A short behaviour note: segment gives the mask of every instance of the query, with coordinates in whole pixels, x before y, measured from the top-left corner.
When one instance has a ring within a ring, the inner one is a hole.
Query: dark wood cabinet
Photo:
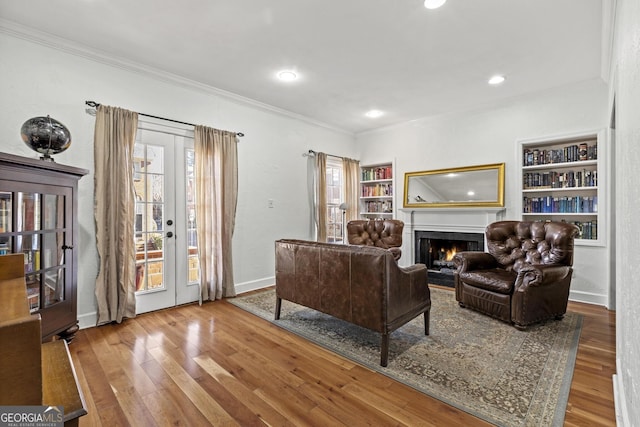
[[[77,218],[78,180],[87,174],[87,170],[47,161],[0,153],[0,254],[15,253],[24,253],[25,278],[30,312],[40,314],[42,321],[42,340],[47,341],[57,335],[70,342],[78,328],[77,311],[77,262],[78,242]]]

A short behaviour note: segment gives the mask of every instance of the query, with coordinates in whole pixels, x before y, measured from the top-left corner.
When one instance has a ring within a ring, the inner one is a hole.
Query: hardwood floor
[[[86,399],[88,414],[80,419],[80,426],[233,426],[361,426],[487,426],[485,422],[321,348],[224,301],[219,301],[201,306],[193,304],[142,315],[119,324],[80,330],[70,347],[77,375]],[[570,302],[568,310],[584,314],[584,321],[565,419],[565,426],[615,426],[612,378],[615,368],[615,313],[597,306]]]

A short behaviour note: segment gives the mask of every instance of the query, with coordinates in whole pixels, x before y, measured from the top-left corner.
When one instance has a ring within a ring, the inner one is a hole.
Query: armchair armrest
[[[459,272],[477,270],[482,270],[495,268],[499,265],[497,261],[491,254],[484,252],[471,251],[467,252],[458,252],[453,258],[454,264]]]
[[[515,285],[515,292],[525,292],[528,287],[539,287],[564,283],[569,279],[570,280],[572,272],[572,267],[564,265],[547,265],[542,264],[538,265],[528,265],[519,270]]]

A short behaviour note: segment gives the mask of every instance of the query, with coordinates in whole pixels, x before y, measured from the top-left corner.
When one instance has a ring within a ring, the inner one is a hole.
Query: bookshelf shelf
[[[394,169],[393,162],[386,162],[361,166],[360,195],[360,216],[365,219],[372,218],[386,218],[393,217],[394,213],[393,201],[394,197]]]
[[[603,244],[604,219],[601,214],[604,210],[602,204],[604,200],[602,193],[603,163],[603,139],[602,132],[587,132],[585,133],[531,140],[519,141],[519,151],[521,204],[520,211],[524,219],[538,221],[564,221],[576,224],[582,230],[576,241],[577,245],[597,246]]]

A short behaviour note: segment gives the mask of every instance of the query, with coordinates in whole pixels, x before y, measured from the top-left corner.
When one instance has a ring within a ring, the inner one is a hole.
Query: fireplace
[[[454,280],[453,275],[455,267],[452,259],[456,252],[467,251],[484,251],[484,233],[478,233],[452,232],[430,231],[420,231],[416,230],[414,233],[415,239],[415,262],[426,264],[428,271],[428,282],[432,284],[437,284],[452,287],[454,286]]]

